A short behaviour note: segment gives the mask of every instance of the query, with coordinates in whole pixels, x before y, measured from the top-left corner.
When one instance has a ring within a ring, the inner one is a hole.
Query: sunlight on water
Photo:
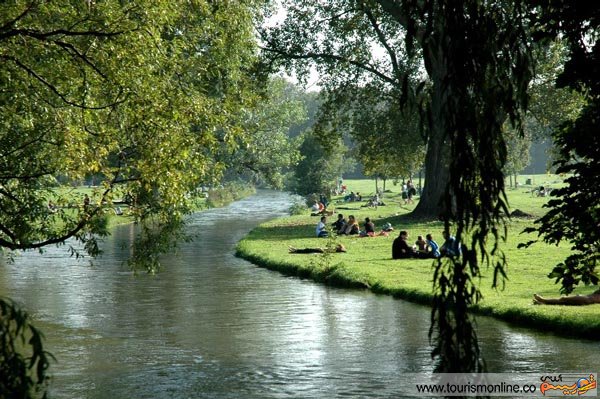
[[[104,243],[105,254],[91,265],[88,260],[69,258],[64,247],[47,249],[46,254],[26,253],[13,264],[0,264],[0,291],[20,301],[33,314],[46,335],[49,349],[59,359],[52,369],[52,398],[263,398],[402,397],[403,388],[398,378],[401,373],[432,371],[428,333],[430,316],[428,308],[357,290],[335,289],[258,268],[233,256],[235,243],[259,222],[284,214],[290,203],[290,196],[281,193],[265,191],[221,209],[214,209],[190,217],[188,231],[197,237],[194,242],[182,244],[177,256],[163,258],[165,269],[156,276],[142,275],[134,277],[124,264],[130,250],[121,243],[129,242],[135,233],[135,226],[121,226]],[[558,338],[551,335],[514,328],[493,320],[479,318],[478,330],[490,370],[496,372],[551,370],[579,370],[596,366],[599,344]]]

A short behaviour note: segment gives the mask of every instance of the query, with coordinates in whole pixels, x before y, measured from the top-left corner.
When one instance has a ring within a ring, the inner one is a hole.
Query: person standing
[[[413,183],[411,179],[410,178],[406,186],[406,188],[407,198],[405,202],[406,204],[411,203],[411,204],[414,203],[413,198],[413,197],[416,193],[416,190]]]

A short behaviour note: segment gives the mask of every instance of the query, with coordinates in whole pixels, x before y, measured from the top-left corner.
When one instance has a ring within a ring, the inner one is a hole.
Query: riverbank
[[[353,213],[362,224],[365,217],[370,217],[378,228],[388,221],[395,227],[395,232],[387,237],[360,238],[355,236],[324,239],[314,238],[314,228],[319,220],[306,214],[281,218],[263,224],[252,231],[237,246],[237,255],[263,267],[335,286],[361,288],[415,302],[429,304],[432,298],[432,260],[391,260],[391,245],[399,230],[409,230],[411,242],[416,240],[416,236],[431,233],[441,242],[442,223],[412,220],[407,214],[414,208],[413,204],[404,205],[397,192],[386,193],[386,206],[376,208],[362,208],[359,203],[335,203],[336,211],[348,216]],[[534,305],[532,299],[534,293],[550,297],[558,297],[558,286],[547,277],[553,266],[570,253],[567,244],[557,247],[539,243],[527,249],[517,249],[517,245],[535,237],[520,234],[524,228],[532,224],[533,218],[516,218],[510,223],[508,240],[503,246],[508,262],[508,279],[504,290],[492,290],[492,269],[484,269],[482,279],[478,284],[485,298],[471,310],[475,313],[490,316],[523,326],[554,332],[564,336],[597,339],[600,335],[600,305],[571,307]],[[541,207],[546,199],[533,197],[527,187],[507,193],[513,209],[520,209],[533,216],[538,216],[543,212]],[[290,254],[288,248],[323,247],[328,244],[343,243],[349,252],[324,255],[318,254]],[[593,291],[593,287],[579,287],[574,294],[587,294]]]
[[[230,182],[224,185],[206,190],[203,194],[193,199],[190,207],[192,213],[201,212],[208,209],[224,207],[234,202],[250,196],[256,193],[256,188],[251,185],[238,182]],[[107,228],[110,230],[117,226],[132,223],[136,220],[128,213],[128,206],[119,204],[121,213],[117,214],[114,210],[116,207],[112,209],[107,207],[104,213],[107,218]],[[79,187],[72,190],[82,199],[86,193],[92,198],[97,194],[94,187]]]

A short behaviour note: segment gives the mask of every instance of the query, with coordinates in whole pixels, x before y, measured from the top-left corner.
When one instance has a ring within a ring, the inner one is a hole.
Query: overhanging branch
[[[334,54],[310,52],[301,54],[297,53],[291,53],[278,49],[267,47],[260,47],[262,50],[274,53],[286,58],[295,59],[308,59],[329,61],[344,62],[355,66],[363,70],[371,73],[388,83],[393,84],[399,83],[394,79],[388,76],[372,66],[358,61]]]

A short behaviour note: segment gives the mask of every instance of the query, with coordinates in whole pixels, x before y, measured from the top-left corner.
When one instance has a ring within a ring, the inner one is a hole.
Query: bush
[[[302,202],[298,201],[294,201],[294,203],[290,206],[289,211],[290,215],[301,215],[306,213],[307,209],[306,205]]]

